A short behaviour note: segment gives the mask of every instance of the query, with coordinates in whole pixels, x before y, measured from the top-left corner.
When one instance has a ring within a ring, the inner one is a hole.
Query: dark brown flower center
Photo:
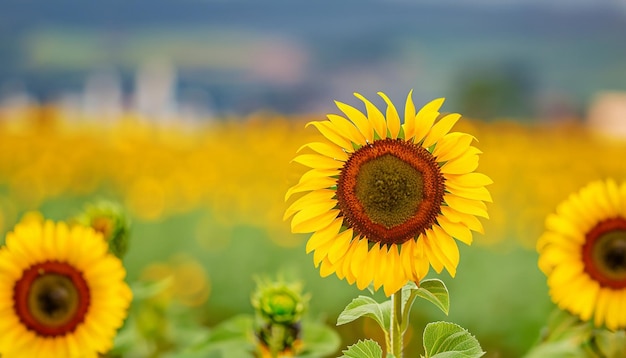
[[[339,207],[345,218],[345,223],[370,241],[385,244],[400,244],[414,237],[431,227],[440,211],[440,206],[443,201],[444,189],[444,178],[434,157],[423,147],[401,140],[387,139],[379,140],[362,147],[352,154],[342,169],[337,183],[337,198]]]
[[[14,309],[21,322],[29,329],[41,336],[60,336],[74,331],[78,325],[84,321],[90,303],[90,292],[88,286],[81,273],[69,264],[55,261],[48,261],[43,263],[35,264],[24,271],[22,276],[16,283],[13,291]]]
[[[626,219],[620,217],[605,220],[599,223],[591,230],[586,235],[586,241],[582,248],[584,266],[587,273],[602,286],[616,289],[620,289],[626,287]]]

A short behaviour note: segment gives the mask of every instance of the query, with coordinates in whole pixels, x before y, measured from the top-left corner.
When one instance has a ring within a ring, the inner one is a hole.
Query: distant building
[[[626,92],[601,92],[596,95],[589,108],[586,122],[592,129],[612,137],[617,137],[626,139]]]

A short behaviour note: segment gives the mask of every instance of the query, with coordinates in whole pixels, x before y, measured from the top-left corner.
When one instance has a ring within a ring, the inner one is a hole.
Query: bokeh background
[[[411,1],[407,0],[227,1],[214,0],[85,2],[63,0],[55,1],[3,1],[0,5],[0,232],[4,235],[25,213],[35,210],[60,221],[76,214],[88,203],[102,198],[122,203],[132,220],[132,240],[125,261],[130,283],[173,277],[174,288],[168,304],[177,306],[175,317],[186,316],[207,330],[234,315],[252,312],[250,300],[255,274],[280,275],[301,280],[311,296],[309,315],[333,326],[339,312],[360,291],[333,276],[322,280],[304,249],[307,236],[290,234],[288,223],[282,220],[284,194],[306,168],[290,162],[297,148],[317,135],[303,124],[336,112],[333,99],[359,106],[353,91],[374,99],[376,91],[385,91],[400,109],[410,88],[418,106],[438,97],[447,97],[443,110],[462,113],[465,118],[454,128],[474,134],[483,153],[479,169],[494,180],[485,235],[476,235],[474,246],[462,248],[457,278],[441,275],[451,292],[451,311],[448,318],[426,303],[414,306],[407,357],[421,353],[420,332],[428,321],[445,319],[460,324],[476,335],[489,357],[521,357],[537,339],[552,307],[544,277],[538,270],[534,243],[543,230],[544,217],[561,201],[591,180],[613,178],[619,182],[626,179],[626,3],[621,0],[530,1],[516,0]],[[365,319],[337,328],[344,347],[366,337],[380,337],[372,320]],[[153,357],[176,353],[187,340],[174,324],[165,334],[171,343],[152,348]]]

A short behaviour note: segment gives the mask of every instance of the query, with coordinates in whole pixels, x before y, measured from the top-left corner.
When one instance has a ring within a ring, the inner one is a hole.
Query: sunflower
[[[474,172],[478,165],[480,151],[471,145],[475,138],[469,134],[449,131],[461,116],[455,113],[440,116],[439,110],[445,99],[435,99],[416,112],[410,91],[406,101],[403,125],[394,105],[384,93],[378,92],[388,106],[385,114],[360,94],[354,95],[365,104],[366,114],[345,103],[336,102],[337,107],[346,117],[329,113],[327,120],[309,122],[325,137],[322,141],[305,144],[297,152],[307,148],[311,152],[298,155],[292,160],[310,168],[286,194],[286,201],[295,194],[303,194],[287,208],[284,218],[292,217],[291,228],[293,233],[313,233],[306,245],[307,253],[314,252],[313,259],[323,278],[333,273],[362,289],[373,283],[376,290],[383,286],[386,295],[390,296],[409,281],[419,282],[427,273],[430,265],[439,273],[444,268],[454,277],[459,260],[459,251],[454,238],[467,244],[472,242],[472,231],[483,232],[482,225],[476,216],[488,217],[485,202],[492,200],[485,186],[492,182],[487,176]]]
[[[18,225],[6,237],[6,245],[0,249],[0,310],[2,318],[0,322],[0,354],[3,358],[24,357],[94,357],[111,349],[116,330],[123,324],[133,294],[124,281],[125,271],[120,260],[108,253],[106,242],[93,229],[80,226],[69,227],[64,223],[29,221]]]
[[[550,214],[546,219],[546,232],[538,239],[537,248],[539,255],[538,266],[546,274],[551,298],[560,308],[571,312],[585,321],[590,321],[593,315],[595,326],[604,326],[612,330],[626,327],[626,182],[619,186],[612,180],[592,182],[578,192],[571,195],[556,208],[556,213]]]

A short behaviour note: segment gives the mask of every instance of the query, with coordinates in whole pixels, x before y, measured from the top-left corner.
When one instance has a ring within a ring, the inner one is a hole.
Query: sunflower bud
[[[257,281],[257,289],[252,298],[252,304],[256,311],[258,322],[256,332],[259,342],[259,349],[261,357],[294,356],[300,344],[300,321],[307,305],[309,297],[302,294],[300,284],[289,284],[282,282]]]
[[[85,226],[91,227],[97,232],[101,233],[104,240],[108,243],[109,251],[119,258],[123,257],[127,251],[129,238],[130,228],[129,219],[120,205],[110,201],[103,200],[87,205],[82,213],[75,217],[73,221]]]

